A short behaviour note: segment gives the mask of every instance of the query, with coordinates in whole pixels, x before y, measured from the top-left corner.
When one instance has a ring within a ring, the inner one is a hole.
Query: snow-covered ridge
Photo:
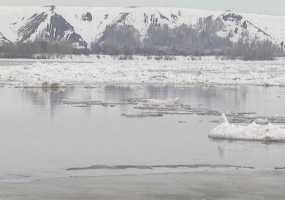
[[[0,32],[0,45],[2,45],[6,43],[7,43],[11,42]]]
[[[183,24],[191,25],[197,22],[200,17],[206,18],[210,16],[214,18],[220,18],[224,24],[224,29],[218,33],[224,37],[231,35],[232,40],[236,40],[242,35],[244,31],[248,31],[251,38],[268,39],[280,43],[285,40],[285,16],[275,16],[261,15],[238,13],[230,11],[216,11],[200,10],[180,8],[163,8],[157,7],[153,8],[141,7],[110,7],[106,8],[102,7],[63,7],[48,6],[44,7],[0,7],[0,21],[1,25],[0,30],[1,35],[0,40],[5,42],[9,41],[13,42],[39,39],[60,40],[72,40],[82,46],[87,45],[99,39],[103,34],[107,26],[119,24],[126,24],[134,26],[140,33],[143,38],[151,24],[160,25],[166,24],[170,27],[176,27]],[[8,40],[3,40],[4,37]]]

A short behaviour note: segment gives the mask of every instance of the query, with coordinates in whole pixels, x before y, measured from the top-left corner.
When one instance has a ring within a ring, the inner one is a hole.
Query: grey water
[[[206,108],[223,112],[255,112],[260,115],[267,116],[285,116],[285,109],[283,105],[285,98],[285,88],[278,87],[232,86],[207,87],[203,86],[182,87],[149,85],[139,86],[126,86],[102,85],[91,88],[87,87],[70,87],[54,90],[38,88],[18,88],[4,87],[0,88],[0,161],[0,177],[22,176],[33,177],[33,175],[42,176],[50,176],[54,173],[59,175],[69,168],[86,167],[98,164],[107,165],[195,165],[203,164],[212,165],[227,165],[250,166],[256,169],[272,169],[285,166],[285,144],[279,143],[266,144],[258,142],[243,142],[215,141],[208,138],[208,132],[219,124],[220,116],[194,115],[165,115],[161,117],[129,118],[123,117],[122,113],[133,112],[133,105],[123,104],[112,106],[79,106],[67,105],[62,102],[67,99],[92,100],[100,100],[104,102],[119,102],[132,98],[173,99],[178,97],[180,102],[199,108]]]
[[[213,172],[205,171],[203,172],[192,172],[185,174],[152,174],[140,176],[118,176],[96,177],[80,177],[52,179],[21,184],[7,184],[0,183],[0,198],[7,200],[28,200],[32,199],[43,200],[68,200],[73,199],[92,200],[96,199],[121,200],[132,199],[141,200],[148,199],[152,200],[163,199],[171,200],[175,199],[188,200],[188,199],[203,200],[207,199],[212,200],[220,200],[224,199],[239,200],[262,200],[266,199],[283,200],[285,195],[284,190],[285,185],[284,180],[285,174],[273,172],[269,173],[251,172]]]

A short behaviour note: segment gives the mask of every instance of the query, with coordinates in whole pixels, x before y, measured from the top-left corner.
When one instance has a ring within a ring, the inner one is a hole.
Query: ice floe
[[[150,170],[162,168],[166,168],[170,169],[181,168],[196,169],[200,168],[219,169],[225,169],[229,168],[238,169],[254,169],[254,167],[250,166],[233,165],[221,164],[181,164],[179,165],[176,164],[172,165],[94,165],[86,167],[78,167],[65,169],[68,171],[72,171],[89,170],[98,170],[102,169],[113,170],[135,169],[142,169],[140,170],[146,169],[150,169]]]
[[[285,142],[285,126],[279,125],[274,125],[270,123],[266,124],[266,123],[257,124],[256,122],[253,122],[247,125],[231,124],[233,123],[228,122],[228,121],[225,115],[223,113],[224,122],[215,128],[209,133],[209,137],[215,139],[241,140],[255,141],[272,142]]]

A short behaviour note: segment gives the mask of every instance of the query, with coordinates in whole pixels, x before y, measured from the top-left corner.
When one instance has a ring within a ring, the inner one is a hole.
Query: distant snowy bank
[[[228,122],[225,116],[224,115],[225,120],[222,124],[217,127],[210,132],[209,137],[213,139],[217,139],[238,140],[256,141],[269,142],[285,142],[285,126],[279,125],[274,125],[269,123],[267,124],[258,124],[254,122],[248,125],[240,125],[232,124]]]
[[[66,57],[62,59],[38,60],[18,60],[0,59],[0,82],[3,84],[8,84],[21,87],[35,87],[48,86],[54,84],[60,86],[80,84],[84,85],[107,84],[163,84],[186,85],[200,84],[213,85],[250,85],[273,86],[285,86],[285,59],[282,58],[271,61],[252,61],[228,60],[218,59],[214,57],[184,57],[152,56],[148,57],[140,56],[136,56],[128,58],[124,56],[79,56],[75,57]]]

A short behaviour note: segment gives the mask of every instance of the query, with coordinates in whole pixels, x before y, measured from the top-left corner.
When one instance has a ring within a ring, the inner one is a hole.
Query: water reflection
[[[225,150],[223,146],[218,145],[217,147],[218,153],[221,159],[222,158],[223,159],[225,155]]]
[[[104,92],[105,96],[104,97],[106,101],[110,101],[113,102],[117,100],[118,101],[123,101],[136,96],[136,89],[133,88],[129,86],[121,86],[109,85],[104,87]]]
[[[29,100],[33,105],[40,106],[49,109],[51,113],[56,114],[56,110],[59,105],[61,105],[64,99],[74,98],[87,101],[98,100],[106,102],[121,102],[133,98],[142,98],[161,99],[163,100],[179,98],[179,102],[185,104],[190,105],[196,108],[205,108],[222,112],[255,112],[259,115],[285,115],[285,108],[283,105],[285,98],[285,88],[246,87],[238,86],[219,87],[209,86],[211,87],[201,86],[183,87],[150,85],[142,86],[124,86],[108,85],[106,86],[93,88],[71,87],[55,90],[38,88],[28,89],[23,89],[24,98]],[[124,111],[128,110],[128,106],[124,105],[120,105],[120,109]]]
[[[28,88],[22,89],[22,96],[23,100],[27,100],[35,106],[39,106],[49,111],[51,118],[55,115],[57,111],[57,107],[62,104],[62,100],[63,100],[74,94],[75,90],[72,86],[67,88],[60,88],[56,89],[44,88]]]

